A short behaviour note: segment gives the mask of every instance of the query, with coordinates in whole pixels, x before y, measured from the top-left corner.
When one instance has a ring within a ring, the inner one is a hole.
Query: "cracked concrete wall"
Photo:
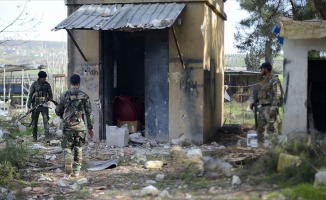
[[[185,65],[184,69],[179,58],[177,48],[175,43],[172,28],[169,32],[169,130],[169,135],[170,139],[178,138],[180,134],[184,133],[187,139],[194,143],[202,143],[208,140],[216,133],[216,129],[222,125],[223,107],[223,88],[224,72],[223,68],[224,64],[223,60],[224,54],[223,48],[224,38],[224,21],[212,11],[212,9],[202,2],[196,2],[192,3],[188,3],[186,7],[179,17],[182,21],[182,25],[177,23],[173,25]]]
[[[84,30],[80,31],[75,31],[71,30],[73,36],[83,53],[87,59],[87,61],[84,60],[77,48],[72,42],[69,37],[68,44],[68,78],[75,73],[79,74],[81,77],[81,84],[80,89],[85,92],[89,95],[91,101],[94,118],[94,139],[97,140],[99,139],[100,128],[99,124],[100,120],[100,108],[99,91],[100,87],[99,82],[99,45],[99,31],[88,31]]]
[[[283,72],[284,76],[284,80],[283,87],[285,91],[285,94],[287,89],[286,102],[284,108],[282,130],[283,134],[292,134],[307,133],[308,122],[307,117],[307,92],[308,88],[307,84],[308,80],[308,51],[313,50],[322,51],[326,51],[326,39],[292,39],[285,39],[284,44],[284,58],[286,61]],[[286,78],[289,73],[289,80]],[[288,89],[285,88],[288,83]]]

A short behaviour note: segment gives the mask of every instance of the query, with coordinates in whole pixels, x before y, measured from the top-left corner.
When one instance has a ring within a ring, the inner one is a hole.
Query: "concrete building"
[[[310,131],[326,132],[326,125],[324,121],[326,110],[325,97],[326,99],[326,81],[325,77],[326,69],[326,61],[325,57],[326,47],[326,21],[302,21],[284,20],[280,22],[280,36],[284,38],[284,93],[285,97],[284,98],[283,129],[283,133],[288,134],[305,134]]]
[[[162,141],[176,138],[183,133],[191,142],[200,144],[211,138],[222,124],[223,118],[223,64],[224,22],[226,15],[223,10],[224,0],[182,0],[173,2],[165,0],[154,1],[150,0],[141,1],[133,0],[120,1],[112,0],[65,0],[69,16],[55,27],[55,30],[66,29],[69,36],[68,45],[68,75],[78,73],[82,78],[82,89],[90,95],[95,116],[95,131],[99,139],[105,139],[106,125],[115,125],[117,118],[115,111],[113,99],[118,96],[125,95],[141,100],[144,110],[142,115],[146,137]]]

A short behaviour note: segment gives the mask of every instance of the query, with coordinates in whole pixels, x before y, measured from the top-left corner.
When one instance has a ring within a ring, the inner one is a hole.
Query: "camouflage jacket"
[[[30,108],[32,104],[32,106],[34,106],[39,104],[44,103],[48,101],[48,99],[53,99],[53,97],[52,90],[50,85],[47,81],[43,82],[39,81],[35,81],[31,86],[30,89],[27,103],[27,107]]]
[[[91,103],[88,95],[80,90],[78,89],[71,89],[61,94],[58,104],[59,103],[56,107],[55,111],[58,116],[63,120],[64,130],[73,130],[82,131],[86,130],[86,124],[88,129],[93,129],[93,121],[94,121],[92,113]]]
[[[281,88],[280,81],[277,75],[268,75],[270,76],[265,76],[260,84],[260,87],[258,93],[258,98],[259,104],[270,104],[271,106],[271,110],[275,110],[277,107],[281,98],[282,93]]]

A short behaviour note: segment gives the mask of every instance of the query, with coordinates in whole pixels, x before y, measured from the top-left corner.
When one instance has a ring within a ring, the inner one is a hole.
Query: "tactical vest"
[[[281,95],[280,99],[278,101],[278,106],[282,106],[281,105],[283,102],[283,89],[279,79],[277,75],[272,75],[262,82],[259,89],[258,96],[259,102],[261,102],[264,104],[269,103],[273,103],[271,102],[274,96],[273,87],[274,84],[278,84],[280,85]]]
[[[48,91],[49,87],[49,83],[46,82],[44,83],[43,84],[38,81],[36,81],[34,85],[35,89],[35,93],[33,95],[34,101],[36,105],[41,104],[42,104],[48,101],[49,94]]]

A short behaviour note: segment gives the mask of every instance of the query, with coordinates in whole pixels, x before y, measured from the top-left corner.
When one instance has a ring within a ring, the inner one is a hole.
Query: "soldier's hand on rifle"
[[[91,139],[95,136],[94,135],[93,129],[88,129],[89,135]]]
[[[254,102],[251,102],[250,107],[251,110],[253,110],[254,104]]]

